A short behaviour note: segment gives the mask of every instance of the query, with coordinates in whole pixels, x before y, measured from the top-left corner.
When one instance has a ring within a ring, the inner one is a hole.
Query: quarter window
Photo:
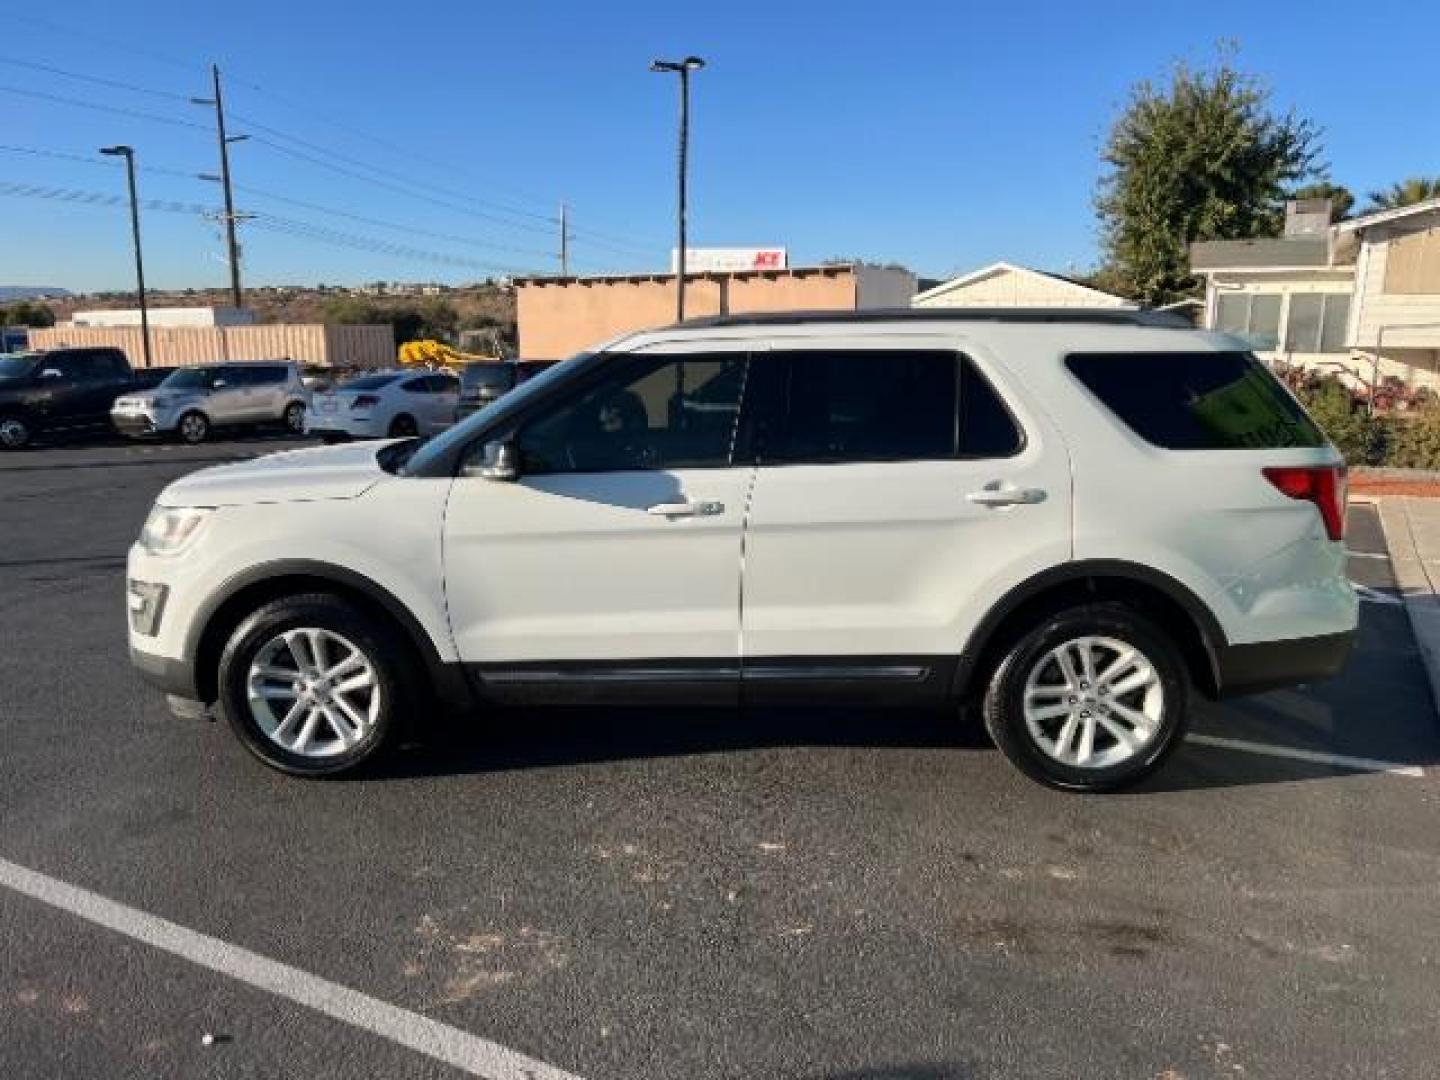
[[[1146,441],[1165,449],[1259,449],[1324,446],[1325,437],[1292,397],[1251,354],[1238,352],[1075,354],[1065,360],[1070,370],[1108,409]]]
[[[649,357],[622,364],[619,370],[526,425],[517,438],[523,472],[528,474],[728,467],[731,457],[748,360],[738,353],[709,356]]]

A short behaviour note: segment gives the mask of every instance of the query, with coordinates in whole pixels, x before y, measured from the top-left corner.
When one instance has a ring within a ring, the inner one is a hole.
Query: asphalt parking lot
[[[534,1061],[587,1078],[839,1078],[1435,1076],[1440,1038],[1440,724],[1370,508],[1351,510],[1352,576],[1371,590],[1351,667],[1333,683],[1199,709],[1195,739],[1142,789],[1113,797],[1067,797],[1030,784],[953,717],[862,712],[587,711],[491,715],[404,748],[384,775],[362,781],[301,783],[264,770],[219,725],[177,721],[129,669],[124,644],[123,559],[152,499],[166,482],[198,466],[287,445],[263,438],[195,447],[70,444],[0,458],[0,1077],[460,1077],[467,1073],[405,1045],[431,1021],[474,1039],[471,1075],[521,1077]],[[112,927],[14,887],[22,868],[125,907]],[[141,933],[154,916],[225,945],[198,958],[155,947]],[[395,1008],[319,1010],[295,1003],[322,982]],[[286,966],[269,990],[234,974],[240,949]],[[527,1060],[483,1056],[494,1043]]]

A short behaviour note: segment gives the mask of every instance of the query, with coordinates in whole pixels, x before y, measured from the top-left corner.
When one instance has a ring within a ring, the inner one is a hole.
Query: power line
[[[474,237],[426,229],[416,226],[360,214],[245,184],[236,184],[235,188],[253,197],[272,200],[320,213],[412,235],[447,241],[469,246],[545,258],[551,256],[549,251],[502,244]],[[39,148],[0,144],[0,153],[15,153],[111,168],[123,167],[118,163],[95,156]],[[194,174],[183,170],[154,166],[137,165],[137,171],[194,180],[201,179]],[[585,260],[582,265],[599,265]]]
[[[90,110],[145,120],[157,123],[204,131],[210,131],[205,126],[189,121],[121,107],[104,105],[77,99],[0,84],[0,92],[4,92]]]
[[[250,226],[307,240],[437,264],[510,273],[527,271],[531,268],[498,263],[398,244],[372,237],[332,230],[314,223],[267,214],[256,214]],[[94,206],[120,206],[128,201],[120,195],[11,181],[0,181],[0,195]],[[205,205],[178,200],[138,199],[138,204],[148,211],[184,214],[204,218],[214,218],[214,211]]]
[[[19,58],[0,56],[0,63],[25,68],[47,74],[115,89],[120,89],[139,94],[186,103],[190,102],[188,96],[182,94],[154,89],[120,81],[71,71]]]

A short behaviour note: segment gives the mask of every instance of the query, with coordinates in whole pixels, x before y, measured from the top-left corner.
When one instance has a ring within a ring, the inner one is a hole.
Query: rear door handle
[[[1043,489],[1033,488],[1008,488],[988,487],[967,494],[967,500],[977,505],[989,507],[1004,507],[1018,505],[1029,505],[1043,502],[1047,495]]]
[[[651,506],[647,509],[647,513],[653,516],[674,517],[703,516],[713,516],[724,512],[724,504],[716,501],[708,501],[694,502],[687,501],[676,503],[664,503]]]

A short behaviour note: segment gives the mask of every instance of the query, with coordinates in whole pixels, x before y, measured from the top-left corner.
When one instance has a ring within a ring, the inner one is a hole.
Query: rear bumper
[[[1342,669],[1352,649],[1355,631],[1351,630],[1331,634],[1258,643],[1223,646],[1215,651],[1215,661],[1218,697],[1231,697],[1328,679]]]

